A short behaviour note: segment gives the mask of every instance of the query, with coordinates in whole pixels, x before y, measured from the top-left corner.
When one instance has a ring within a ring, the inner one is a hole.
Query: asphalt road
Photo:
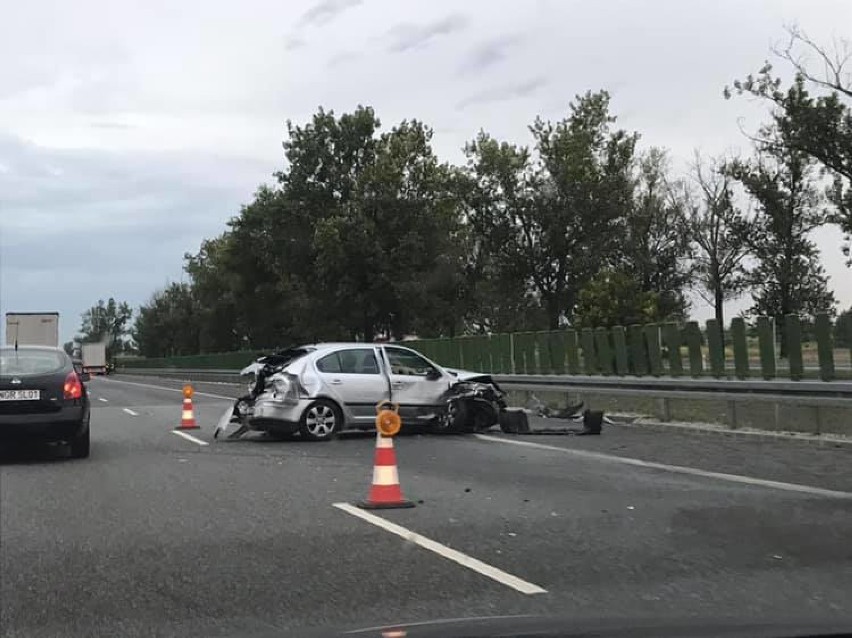
[[[190,433],[207,446],[171,433],[181,414],[178,383],[145,379],[93,379],[92,456],[87,461],[62,458],[61,450],[5,449],[0,457],[0,636],[249,636],[274,630],[301,630],[319,626],[356,627],[442,618],[522,614],[555,614],[586,618],[852,618],[852,447],[609,427],[601,437],[403,436],[395,440],[402,486],[417,508],[372,513],[381,519],[367,522],[334,504],[355,503],[367,495],[372,468],[374,437],[357,435],[322,444],[262,440],[212,441],[213,426],[236,387],[198,383],[195,406],[201,429]],[[404,527],[405,540],[382,526],[382,520]],[[542,593],[518,592],[518,581]],[[462,565],[446,557],[460,551]]]

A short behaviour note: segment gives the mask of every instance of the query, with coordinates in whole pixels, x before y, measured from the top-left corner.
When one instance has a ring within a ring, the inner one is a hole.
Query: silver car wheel
[[[317,438],[326,438],[332,435],[336,429],[337,419],[335,412],[331,407],[325,404],[318,404],[310,407],[307,412],[305,418],[305,426],[310,435]]]

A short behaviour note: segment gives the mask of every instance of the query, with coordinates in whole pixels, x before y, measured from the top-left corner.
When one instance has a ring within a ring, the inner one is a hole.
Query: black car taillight
[[[83,392],[83,386],[78,374],[74,371],[68,373],[65,380],[63,390],[64,399],[70,400],[81,399]]]

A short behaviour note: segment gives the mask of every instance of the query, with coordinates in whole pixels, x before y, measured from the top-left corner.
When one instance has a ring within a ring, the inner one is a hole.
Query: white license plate
[[[40,399],[40,390],[0,390],[0,401],[36,401]]]

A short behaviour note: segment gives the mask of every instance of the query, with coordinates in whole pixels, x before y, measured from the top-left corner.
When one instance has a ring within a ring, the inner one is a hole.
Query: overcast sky
[[[217,235],[259,185],[281,168],[284,121],[305,122],[319,105],[342,113],[360,104],[373,105],[386,127],[404,118],[418,117],[435,128],[435,149],[445,160],[462,161],[460,149],[481,127],[499,137],[526,144],[527,126],[537,115],[561,119],[575,94],[604,88],[612,92],[612,107],[622,127],[641,132],[643,145],[668,147],[678,170],[684,170],[696,147],[709,154],[749,150],[740,128],[753,130],[765,114],[765,105],[741,98],[725,101],[721,91],[728,82],[760,67],[772,44],[784,39],[784,25],[797,23],[819,42],[852,35],[851,0],[570,0],[466,1],[333,0],[276,2],[205,0],[127,2],[79,0],[68,2],[35,0],[6,9],[0,27],[0,311],[60,311],[62,337],[68,340],[79,326],[79,314],[97,299],[112,296],[138,306],[171,280],[181,280],[184,252],[195,252],[203,238]],[[816,235],[832,285],[844,308],[852,305],[851,271],[844,268],[839,230],[825,229]],[[693,314],[704,319],[710,310],[698,303]]]

